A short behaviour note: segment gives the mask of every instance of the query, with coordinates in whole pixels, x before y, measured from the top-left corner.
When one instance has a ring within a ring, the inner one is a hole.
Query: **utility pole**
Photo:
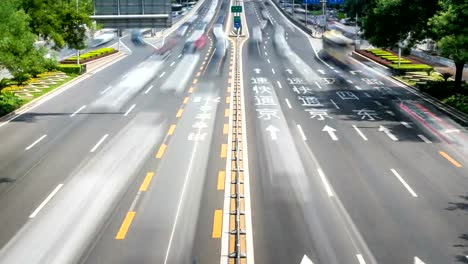
[[[305,25],[307,29],[307,23],[308,25],[307,20],[307,16],[308,10],[307,6],[308,6],[307,2],[305,2]]]
[[[78,48],[77,49],[77,65],[80,65],[80,52]],[[76,12],[78,13],[79,4],[79,0],[76,0]]]
[[[327,22],[326,15],[326,0],[322,0],[320,1],[322,5],[322,11],[324,22],[324,29],[323,31],[327,30],[326,29]]]

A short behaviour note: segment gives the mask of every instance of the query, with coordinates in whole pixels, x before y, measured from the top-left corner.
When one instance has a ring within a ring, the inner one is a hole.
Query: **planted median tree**
[[[442,10],[437,13],[434,17],[430,19],[429,23],[432,27],[434,35],[433,36],[437,41],[437,47],[443,56],[450,58],[454,61],[456,67],[455,82],[455,88],[458,93],[468,93],[462,90],[462,78],[464,66],[468,59],[468,27],[466,23],[468,20],[468,2],[465,0],[441,0],[441,4]]]

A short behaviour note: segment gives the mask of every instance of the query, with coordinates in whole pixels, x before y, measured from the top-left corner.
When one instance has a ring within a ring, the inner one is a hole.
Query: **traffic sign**
[[[327,4],[343,4],[344,0],[327,0]]]
[[[240,16],[234,16],[234,27],[238,29],[239,28],[241,27],[241,20]]]
[[[242,6],[231,6],[231,12],[234,13],[241,13],[242,11]]]

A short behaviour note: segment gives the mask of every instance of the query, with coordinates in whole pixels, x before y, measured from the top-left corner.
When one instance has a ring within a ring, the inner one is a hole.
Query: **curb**
[[[106,67],[111,65],[124,58],[126,54],[119,52],[113,54],[120,54],[122,55],[117,55],[112,60],[97,67],[91,71],[81,75],[72,80],[68,82],[63,84],[55,89],[32,100],[21,107],[10,113],[0,118],[0,127],[13,120],[32,109],[40,105],[49,99],[72,87],[77,84],[86,79],[92,76],[96,72],[105,68]],[[105,59],[104,57],[99,60]]]
[[[422,91],[417,88],[406,83],[400,80],[392,75],[389,75],[388,77],[410,89],[423,99],[431,104],[435,107],[443,112],[459,124],[468,129],[468,115],[456,109],[451,106],[444,103],[440,100]],[[373,60],[358,53],[353,50],[353,55],[355,54],[383,68],[387,70],[390,68],[384,66]]]

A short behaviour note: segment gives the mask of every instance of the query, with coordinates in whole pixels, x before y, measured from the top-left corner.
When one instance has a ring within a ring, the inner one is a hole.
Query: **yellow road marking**
[[[229,104],[230,102],[230,97],[228,97],[230,96],[226,97],[226,104]]]
[[[224,124],[223,129],[223,134],[226,134],[224,135],[228,134],[229,125],[228,124]]]
[[[196,75],[198,78],[201,74],[201,71],[199,71]]]
[[[132,211],[128,212],[117,234],[115,238],[116,240],[120,240],[125,239],[125,237],[130,226],[135,216],[136,212]]]
[[[148,188],[153,176],[154,176],[154,173],[152,172],[148,172],[144,180],[141,185],[139,190],[142,192],[148,191],[147,190]]]
[[[212,238],[219,238],[221,237],[222,229],[221,231],[222,225],[222,219],[223,215],[222,210],[215,210],[213,224]]]
[[[226,158],[227,154],[227,144],[222,144],[221,149],[220,157],[222,158]]]
[[[171,125],[168,131],[168,135],[173,135],[174,131],[176,127],[176,125],[174,124],[172,125]]]
[[[224,116],[227,117],[229,116],[229,109],[225,109],[225,113]]]
[[[202,65],[205,65],[206,63],[205,59],[202,63]]]
[[[449,161],[456,167],[461,168],[462,166],[462,165],[446,153],[443,151],[439,151],[440,156],[441,155]]]
[[[185,97],[183,101],[183,104],[187,104],[189,100],[189,97]]]
[[[231,84],[232,82],[232,78],[231,76],[228,80],[228,84]]]
[[[231,87],[229,85],[227,88],[227,92],[230,93],[231,91]]]
[[[160,159],[164,155],[165,149],[166,151],[167,146],[166,144],[162,144],[159,149],[156,155],[156,158]]]
[[[198,79],[194,79],[193,82],[193,84],[196,84],[198,81]]]
[[[193,93],[194,88],[192,87],[190,87],[188,91],[188,93]]]
[[[181,117],[183,113],[184,110],[183,109],[179,109],[176,115],[177,118]]]
[[[202,71],[204,67],[202,65],[200,68],[200,71]]]
[[[219,171],[218,173],[217,190],[224,190],[225,182],[225,171]]]

